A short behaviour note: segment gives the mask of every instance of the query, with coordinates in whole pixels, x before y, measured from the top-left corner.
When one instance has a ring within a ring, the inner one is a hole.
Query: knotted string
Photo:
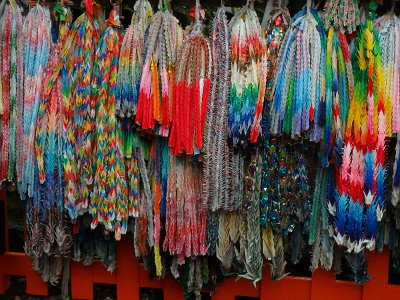
[[[200,19],[200,8],[201,10],[200,1],[198,0],[196,0],[195,9],[195,19],[193,27],[191,34],[199,34],[201,31],[202,23]]]
[[[158,10],[167,10],[169,11],[171,6],[170,5],[170,0],[159,0],[158,5]]]
[[[254,9],[254,0],[247,0],[246,7],[249,7],[250,9]]]
[[[399,0],[392,0],[391,13],[394,14],[395,14],[395,10],[397,2],[399,2]]]
[[[307,8],[307,14],[310,14],[310,10],[312,5],[312,0],[307,0],[306,6]]]

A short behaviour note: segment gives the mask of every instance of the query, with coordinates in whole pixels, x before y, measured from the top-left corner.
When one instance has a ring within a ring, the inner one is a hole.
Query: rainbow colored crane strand
[[[51,25],[50,14],[47,8],[43,8],[41,5],[37,5],[30,10],[25,20],[23,28],[24,40],[24,93],[23,128],[22,145],[23,149],[21,161],[22,163],[22,179],[18,187],[21,198],[23,199],[27,196],[32,198],[34,190],[34,175],[35,169],[34,154],[35,150],[34,148],[36,123],[39,105],[43,90],[44,71],[49,59],[51,40],[51,32],[50,34]]]
[[[341,32],[337,32],[331,27],[328,32],[326,63],[326,100],[325,119],[321,147],[321,162],[323,167],[328,167],[331,159],[335,158],[336,165],[340,166],[343,152],[344,142],[343,138],[350,102],[354,89],[354,80],[349,49],[345,35]]]
[[[174,97],[175,67],[176,60],[182,44],[183,34],[177,19],[167,10],[165,11],[158,11],[152,18],[147,32],[145,46],[144,62],[140,84],[139,96],[137,105],[136,122],[142,129],[155,130],[156,133],[162,136],[168,136],[171,118],[171,108]]]
[[[247,5],[236,13],[230,22],[231,32],[231,83],[230,96],[229,119],[229,136],[233,142],[233,146],[245,145],[248,140],[252,143],[256,142],[261,131],[260,125],[266,86],[266,82],[267,70],[265,40],[262,34],[261,26],[256,12]]]
[[[127,230],[128,213],[127,192],[127,184],[125,178],[125,170],[121,134],[121,129],[117,121],[116,112],[116,83],[118,71],[118,63],[122,41],[122,36],[119,19],[115,6],[109,16],[107,23],[108,27],[101,37],[96,52],[93,70],[92,85],[92,100],[95,104],[96,125],[94,135],[94,170],[93,191],[91,194],[91,213],[93,218],[91,227],[94,229],[98,223],[104,224],[106,230],[111,231],[115,231],[115,239],[120,240],[121,234],[125,234]]]
[[[353,55],[353,64],[355,84],[355,90],[350,105],[345,135],[345,144],[342,165],[337,180],[337,194],[335,206],[329,210],[335,214],[335,240],[340,245],[346,245],[349,252],[359,253],[365,246],[369,249],[374,249],[378,223],[382,218],[385,202],[384,198],[385,194],[384,182],[385,178],[385,141],[386,131],[384,85],[384,78],[380,55],[379,40],[371,20],[361,27],[356,43],[356,50]]]
[[[93,17],[93,8],[90,0],[85,0],[86,11],[74,23],[69,34],[62,53],[62,62],[66,64],[65,71],[68,79],[63,84],[63,92],[65,113],[64,122],[65,137],[64,144],[65,157],[64,161],[65,183],[65,206],[73,222],[80,215],[88,210],[90,187],[93,181],[92,175],[93,171],[92,162],[93,151],[92,144],[92,137],[94,129],[95,104],[91,97],[91,80],[95,50],[99,37],[99,27],[97,22]],[[62,68],[59,65],[58,71]]]
[[[0,159],[0,183],[6,180],[13,182],[17,173],[20,179],[21,172],[19,166],[17,168],[17,157],[21,152],[20,141],[22,133],[22,123],[18,121],[22,119],[23,89],[23,83],[22,38],[23,19],[21,13],[21,8],[14,4],[5,6],[0,25],[0,48],[2,55],[0,62],[0,87],[0,128],[2,128],[0,138],[0,148],[1,152]]]
[[[387,128],[387,135],[391,137],[391,134],[400,132],[400,59],[396,53],[400,46],[400,18],[396,16],[393,12],[389,12],[389,13],[376,20],[375,25],[378,32],[381,49],[381,59],[385,78],[386,78],[384,86],[385,100],[385,111]]]
[[[117,84],[117,100],[116,104],[117,114],[122,117],[126,117],[131,118],[136,115],[138,98],[143,65],[144,43],[145,32],[149,23],[150,18],[153,14],[153,13],[150,3],[146,0],[140,0],[135,3],[133,16],[130,24],[125,33],[120,53]]]

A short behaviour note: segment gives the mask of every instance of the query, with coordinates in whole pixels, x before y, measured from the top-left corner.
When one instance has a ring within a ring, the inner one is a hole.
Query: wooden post
[[[118,241],[117,250],[117,300],[140,300],[139,273],[139,264],[134,254],[133,245],[124,239],[119,242]]]
[[[388,290],[389,264],[390,255],[388,250],[385,250],[382,254],[373,253],[369,253],[367,258],[368,262],[368,271],[372,277],[370,281],[365,284],[362,289],[362,300],[388,299],[389,299]],[[398,294],[397,297],[400,297]]]
[[[70,274],[71,286],[71,295],[73,299],[78,299],[91,300],[94,298],[93,287],[93,281],[92,266],[85,266],[80,262],[71,262],[71,270]]]
[[[0,243],[2,239],[4,243],[1,248],[4,248],[6,252],[8,249],[8,238],[7,213],[6,192],[5,190],[0,190],[0,200],[3,204],[4,212],[4,220],[1,221],[4,222],[4,232],[0,232]],[[6,274],[4,257],[0,252],[0,294],[3,294],[8,288],[10,284],[9,278]]]
[[[26,267],[26,293],[29,295],[47,296],[48,294],[48,287],[46,283],[42,280],[41,276],[37,272],[33,270],[32,266],[32,262],[27,256],[25,261]]]
[[[163,288],[164,296],[164,300],[184,300],[183,293],[183,288],[178,284],[169,276],[168,277],[163,279],[164,285],[164,290]]]

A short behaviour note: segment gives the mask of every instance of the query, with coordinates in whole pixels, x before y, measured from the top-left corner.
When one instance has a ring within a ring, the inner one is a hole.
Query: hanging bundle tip
[[[122,2],[122,0],[110,0],[110,4],[111,3],[113,7],[111,11],[110,12],[109,17],[106,22],[107,26],[112,26],[117,27],[121,26],[120,19],[120,15],[119,17],[120,11],[120,5]]]
[[[93,14],[93,0],[84,0],[84,5],[87,12],[91,17]]]

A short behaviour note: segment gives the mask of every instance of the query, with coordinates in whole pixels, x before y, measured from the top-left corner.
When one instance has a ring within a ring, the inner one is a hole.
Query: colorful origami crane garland
[[[183,34],[177,20],[167,8],[168,6],[164,9],[158,11],[152,18],[147,32],[145,46],[144,62],[142,71],[136,115],[135,121],[142,129],[154,131],[161,136],[168,136],[169,132],[172,113],[172,105],[175,95],[174,91],[175,75],[175,67],[179,51],[182,45]]]
[[[204,152],[203,163],[203,196],[210,210],[215,211],[220,209],[229,210],[235,210],[240,207],[241,202],[235,200],[235,193],[233,180],[234,164],[234,156],[238,156],[228,147],[228,120],[229,98],[230,76],[230,35],[225,7],[220,7],[217,11],[214,18],[211,44],[212,54],[212,61],[219,62],[212,64],[212,77],[210,89],[210,95],[204,129],[204,141],[202,151]]]
[[[64,214],[64,184],[63,159],[63,130],[64,104],[62,94],[62,87],[65,77],[60,75],[52,82],[53,75],[61,60],[61,48],[64,44],[71,19],[71,12],[60,3],[55,7],[60,6],[55,12],[58,17],[57,31],[52,42],[46,34],[45,41],[49,43],[50,50],[48,62],[45,63],[46,67],[39,76],[43,81],[36,108],[36,121],[32,125],[34,129],[34,176],[33,197],[28,197],[26,201],[26,217],[28,221],[27,236],[25,248],[26,252],[33,260],[33,268],[40,273],[45,282],[56,283],[62,274],[62,269],[65,264],[69,264],[69,256],[71,244],[71,233]],[[36,16],[38,18],[37,22],[41,21],[43,17],[47,18],[42,28],[50,25],[50,14],[47,8],[41,8],[45,14]],[[63,273],[63,293],[68,295],[67,286],[69,277]],[[50,93],[45,93],[45,89],[50,89]],[[30,20],[31,24],[35,24],[34,20]],[[33,7],[30,13],[35,12]]]
[[[128,215],[137,218],[139,214],[139,188],[141,180],[138,165],[138,160],[140,144],[140,140],[135,129],[135,121],[134,117],[136,114],[143,63],[145,32],[148,26],[153,13],[150,3],[146,0],[135,2],[131,23],[124,35],[120,53],[116,91],[116,111],[122,132],[122,141],[128,193]]]
[[[121,48],[119,61],[117,83],[117,97],[116,108],[118,116],[130,118],[136,115],[140,84],[141,77],[142,75],[145,38],[145,32],[148,26],[153,13],[150,3],[146,0],[140,0],[135,3],[131,23],[125,32]]]
[[[116,240],[121,239],[121,234],[125,234],[127,230],[128,214],[127,191],[127,184],[125,178],[125,168],[121,135],[121,129],[117,121],[116,108],[116,83],[118,71],[118,63],[122,41],[122,34],[116,6],[114,6],[107,21],[107,28],[101,37],[97,47],[93,70],[92,83],[92,90],[91,94],[92,100],[95,104],[95,120],[96,126],[93,139],[94,163],[93,191],[91,194],[91,200],[92,228],[96,227],[98,223],[104,224],[106,230],[114,231]]]
[[[190,35],[186,38],[177,61],[176,68],[176,75],[174,89],[175,97],[172,106],[171,118],[172,122],[172,128],[169,140],[169,145],[173,155],[185,153],[190,154],[198,154],[202,148],[203,144],[203,135],[209,96],[211,80],[211,72],[212,60],[210,46],[207,39],[201,33],[202,26],[199,15],[197,16]],[[196,11],[200,10],[199,5],[196,5]]]
[[[245,146],[248,142],[253,143],[257,142],[258,137],[261,131],[260,126],[262,112],[266,85],[265,87],[267,72],[265,41],[263,37],[259,20],[255,11],[248,4],[237,12],[230,22],[231,34],[231,80],[230,95],[229,118],[228,122],[229,130],[229,136],[232,140],[233,147],[240,147]]]
[[[21,157],[22,173],[21,182],[19,182],[18,188],[21,198],[32,197],[34,192],[35,152],[34,148],[35,136],[35,129],[40,99],[44,87],[43,82],[45,69],[49,59],[51,40],[51,32],[50,34],[51,25],[50,14],[47,8],[37,5],[31,9],[24,22],[23,28],[24,42],[24,49],[23,54],[24,64],[24,86],[23,109],[22,148]]]
[[[274,88],[274,96],[271,108],[271,133],[275,135],[285,134],[294,139],[301,139],[307,134],[310,141],[318,142],[321,138],[322,132],[321,126],[325,111],[326,106],[325,99],[325,75],[326,53],[326,38],[321,18],[318,12],[311,8],[302,10],[293,17],[292,25],[286,34],[282,49],[280,63],[277,70]]]
[[[326,77],[325,81],[326,87],[326,94],[325,103],[326,103],[322,137],[322,141],[320,153],[322,166],[326,168],[334,158],[337,166],[341,166],[341,159],[343,154],[344,140],[344,132],[350,104],[350,99],[352,98],[354,90],[354,81],[349,48],[345,35],[341,32],[337,32],[331,27],[328,31],[326,51]]]
[[[0,121],[1,133],[0,178],[0,182],[8,181],[13,182],[16,177],[21,180],[22,171],[20,161],[22,149],[21,145],[22,137],[22,123],[17,120],[22,120],[23,104],[23,62],[22,58],[23,50],[23,36],[22,32],[23,26],[23,19],[21,13],[21,9],[13,2],[4,6],[4,12],[0,12],[2,16],[0,24],[0,48],[2,55],[0,62],[0,72],[1,76],[0,85]]]
[[[152,158],[155,162],[155,170],[152,185],[154,192],[155,190],[154,197],[154,250],[156,270],[157,276],[161,276],[163,269],[161,259],[161,238],[163,226],[162,222],[166,217],[167,196],[168,188],[168,175],[170,167],[169,156],[170,158],[170,150],[166,139],[162,138],[157,138],[154,144],[154,149]]]
[[[391,11],[374,22],[378,33],[381,52],[381,60],[385,78],[384,89],[386,120],[386,127],[388,137],[393,133],[398,133],[400,130],[400,122],[399,118],[400,110],[400,86],[399,82],[400,78],[400,60],[396,54],[396,50],[400,43],[400,19]]]
[[[345,142],[342,165],[339,172],[337,184],[337,196],[335,206],[329,210],[335,214],[335,240],[340,245],[346,245],[349,251],[360,252],[363,248],[374,249],[377,232],[377,224],[381,220],[385,206],[385,148],[386,124],[383,69],[381,64],[379,39],[371,20],[362,25],[356,43],[356,51],[353,55],[353,64],[355,84],[355,90],[350,105],[345,134]]]
[[[277,140],[271,138],[270,131],[270,108],[271,108],[276,67],[279,62],[279,53],[289,24],[290,16],[287,8],[282,7],[282,3],[278,1],[273,3],[273,8],[271,11],[271,18],[268,23],[266,31],[267,53],[267,67],[266,98],[264,103],[262,125],[262,163],[260,207],[260,220],[262,240],[262,249],[265,259],[271,259],[271,274],[274,279],[282,278],[285,274],[285,263],[283,244],[283,236],[282,231],[279,225],[280,221],[280,214],[285,210],[281,208],[281,199],[285,199],[285,195],[281,198],[279,194],[280,188],[276,188],[282,182],[286,182],[286,179],[282,180],[280,176],[286,176],[280,170],[280,164],[284,163],[289,155],[285,147],[281,147],[277,144]],[[286,187],[281,190],[285,193]]]
[[[201,169],[200,165],[193,163],[190,157],[181,157],[172,155],[170,159],[170,168],[166,208],[166,219],[165,223],[166,235],[163,244],[163,250],[168,251],[172,255],[176,255],[179,264],[183,264],[186,257],[191,257],[207,254],[206,238],[207,216],[207,210],[203,203],[201,181]],[[185,186],[184,190],[179,187]]]
[[[86,11],[73,23],[66,45],[66,50],[63,54],[63,61],[66,65],[65,70],[69,76],[66,85],[63,89],[65,112],[64,122],[65,138],[64,143],[65,158],[64,162],[65,182],[65,206],[72,220],[76,220],[78,216],[88,211],[90,192],[89,186],[93,184],[93,163],[92,159],[93,153],[93,136],[95,112],[95,102],[91,100],[91,79],[94,65],[95,49],[93,45],[97,45],[99,38],[99,26],[93,15],[93,5],[90,0],[85,1]]]

